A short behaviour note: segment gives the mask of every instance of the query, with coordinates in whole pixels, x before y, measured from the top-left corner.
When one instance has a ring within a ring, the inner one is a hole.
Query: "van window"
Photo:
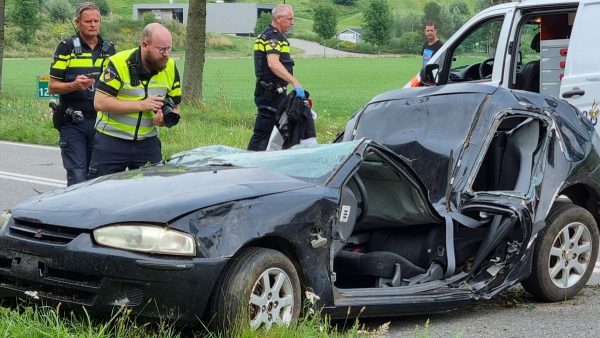
[[[564,74],[565,61],[575,13],[572,9],[564,12],[559,11],[531,13],[523,17],[517,31],[519,35],[516,40],[518,44],[518,54],[514,59],[512,70],[511,88],[541,93],[558,97],[560,88],[560,83]]]
[[[468,34],[451,52],[452,54],[450,58],[451,62],[448,83],[485,80],[491,78],[494,62],[494,57],[499,36],[503,22],[504,17],[496,17],[481,24]]]

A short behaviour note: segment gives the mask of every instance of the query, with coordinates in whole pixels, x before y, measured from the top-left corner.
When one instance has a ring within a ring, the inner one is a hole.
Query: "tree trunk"
[[[0,0],[0,95],[2,92],[2,71],[3,59],[5,40],[5,0]]]
[[[183,79],[183,85],[182,92],[184,103],[197,104],[202,101],[202,95],[203,69],[205,61],[206,25],[206,0],[190,0],[187,25],[186,30],[186,42],[185,65]]]

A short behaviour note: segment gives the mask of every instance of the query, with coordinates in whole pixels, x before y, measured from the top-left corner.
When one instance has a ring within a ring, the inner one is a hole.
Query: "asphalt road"
[[[390,321],[390,327],[383,337],[576,337],[600,337],[600,267],[600,262],[597,262],[592,278],[582,293],[575,299],[559,303],[539,303],[517,286],[507,291],[493,301],[482,303],[474,308],[442,314],[363,320],[369,329],[374,329]],[[0,141],[0,210],[11,208],[20,201],[40,193],[51,190],[66,184],[59,148],[15,143]]]

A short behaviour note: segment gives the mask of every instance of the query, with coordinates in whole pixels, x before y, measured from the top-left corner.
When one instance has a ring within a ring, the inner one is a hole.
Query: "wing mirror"
[[[439,64],[427,64],[421,71],[421,79],[422,83],[428,86],[435,86],[437,83],[437,77],[439,68]]]

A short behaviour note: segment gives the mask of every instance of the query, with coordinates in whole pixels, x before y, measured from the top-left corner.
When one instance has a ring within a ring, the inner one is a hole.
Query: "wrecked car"
[[[115,307],[126,306],[140,316],[171,318],[190,325],[201,321],[226,325],[235,318],[247,319],[253,328],[291,323],[300,315],[306,290],[319,296],[318,305],[334,317],[398,315],[445,311],[491,297],[519,282],[538,298],[554,302],[575,296],[588,281],[598,255],[599,140],[591,124],[572,106],[551,97],[482,85],[456,85],[393,91],[377,96],[350,119],[340,142],[334,144],[299,146],[285,151],[252,153],[225,147],[199,148],[177,154],[167,163],[106,176],[31,198],[4,214],[0,234],[0,296],[26,298],[32,293],[46,301],[86,307],[89,314],[110,314]]]

